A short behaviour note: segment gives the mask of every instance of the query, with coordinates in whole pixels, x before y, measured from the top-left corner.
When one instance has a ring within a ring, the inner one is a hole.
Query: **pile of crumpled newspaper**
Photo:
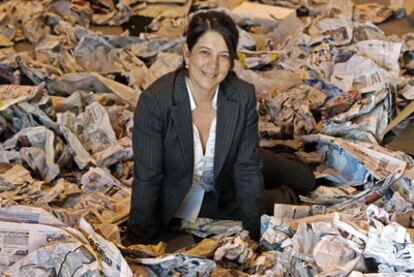
[[[264,0],[265,4],[294,8],[301,17],[287,25],[275,20],[267,23],[229,10],[238,1],[178,0],[153,1],[121,0],[114,5],[111,0],[34,1],[17,0],[0,3],[0,254],[0,274],[8,276],[94,276],[98,275],[111,276],[246,276],[375,276],[368,273],[411,275],[414,271],[414,162],[410,155],[381,146],[387,125],[414,99],[414,34],[387,36],[373,24],[404,13],[403,1],[393,1],[389,7],[376,4],[354,6],[350,1]],[[122,246],[121,239],[129,211],[132,174],[131,129],[133,125],[133,112],[141,91],[158,77],[180,66],[184,34],[190,10],[217,8],[230,14],[239,27],[238,61],[234,70],[239,77],[254,84],[257,92],[261,146],[287,145],[295,149],[297,154],[314,166],[316,176],[322,184],[309,195],[300,196],[304,206],[275,205],[275,215],[262,217],[262,236],[259,244],[251,240],[238,222],[202,219],[184,228],[205,240],[173,254],[165,252],[165,244]],[[120,35],[105,35],[92,31],[91,25],[122,25],[135,15],[155,17],[145,32],[136,37],[128,35],[128,31]],[[14,46],[24,40],[32,43],[29,51],[16,53]],[[397,135],[411,117],[391,131]]]

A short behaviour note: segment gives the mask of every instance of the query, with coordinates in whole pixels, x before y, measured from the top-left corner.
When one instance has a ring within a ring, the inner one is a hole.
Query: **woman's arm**
[[[264,189],[263,178],[261,168],[261,161],[259,155],[258,115],[256,109],[256,98],[253,86],[249,91],[248,100],[246,108],[246,119],[244,123],[244,128],[239,148],[234,166],[234,175],[237,197],[239,204],[242,222],[244,227],[250,232],[250,236],[257,241],[260,237],[260,218],[264,211],[264,204],[263,197]]]
[[[143,243],[148,243],[154,240],[159,234],[159,216],[157,216],[157,210],[161,185],[164,177],[163,164],[163,127],[160,108],[154,96],[147,92],[143,92],[140,97],[134,116],[133,142],[134,162],[134,179],[132,187],[131,206],[128,228],[129,236],[134,238]]]

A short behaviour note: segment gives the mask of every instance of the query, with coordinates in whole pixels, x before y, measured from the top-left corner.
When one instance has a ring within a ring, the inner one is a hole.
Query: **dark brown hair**
[[[214,31],[220,34],[223,38],[229,50],[230,60],[232,69],[234,65],[234,60],[237,59],[237,47],[239,35],[236,25],[230,16],[223,12],[213,11],[208,11],[206,12],[200,12],[194,15],[191,20],[188,27],[186,38],[186,43],[190,52],[203,34],[209,31]]]

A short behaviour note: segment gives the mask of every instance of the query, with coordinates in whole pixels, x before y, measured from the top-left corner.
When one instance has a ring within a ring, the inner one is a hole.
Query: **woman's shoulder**
[[[167,95],[169,91],[173,89],[175,75],[177,74],[177,71],[173,71],[171,72],[166,74],[160,77],[150,84],[144,91],[145,92],[151,94],[160,94],[167,93]]]
[[[162,110],[168,110],[173,104],[173,94],[176,76],[180,69],[173,71],[162,76],[157,79],[146,88],[142,93],[140,98],[144,97],[149,98],[160,106]]]

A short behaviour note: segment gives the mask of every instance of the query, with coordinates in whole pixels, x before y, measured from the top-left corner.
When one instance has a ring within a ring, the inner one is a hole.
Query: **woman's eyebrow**
[[[211,51],[213,49],[207,46],[201,46],[198,48],[203,50],[206,49]],[[224,51],[219,51],[219,53],[229,53],[229,51],[227,50],[222,50]]]

